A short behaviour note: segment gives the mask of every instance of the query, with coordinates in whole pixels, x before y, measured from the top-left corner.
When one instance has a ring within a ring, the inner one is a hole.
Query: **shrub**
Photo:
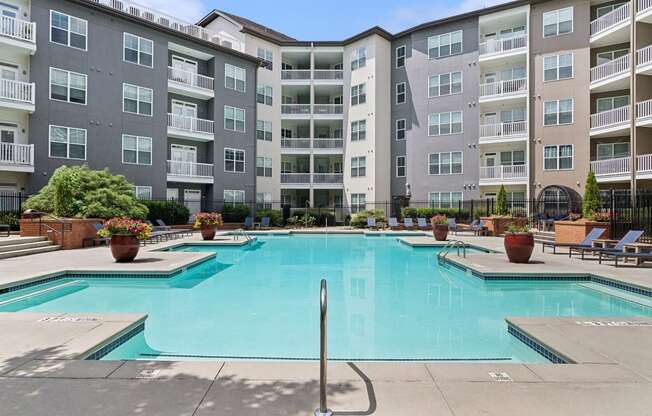
[[[436,215],[443,215],[449,218],[456,218],[457,221],[462,222],[468,220],[470,214],[468,210],[460,210],[456,208],[422,208],[404,207],[401,211],[401,217],[406,218],[408,217],[413,219],[420,218],[431,218]]]
[[[335,225],[336,221],[335,214],[333,211],[326,211],[322,209],[315,213],[316,222],[315,222],[317,226],[326,226],[327,223],[330,227],[331,226]]]
[[[588,218],[592,217],[593,215],[601,209],[601,203],[600,192],[597,181],[595,175],[593,171],[589,171],[586,181],[585,188],[582,204],[583,215]]]
[[[154,223],[159,219],[163,220],[167,225],[183,224],[187,224],[189,220],[190,214],[188,208],[182,204],[176,201],[166,201],[144,200],[140,202],[145,205],[149,210],[148,219]]]
[[[147,217],[148,211],[147,207],[138,201],[134,194],[132,185],[121,175],[113,175],[107,170],[90,170],[87,165],[69,167],[63,166],[55,170],[48,184],[39,191],[39,193],[29,198],[24,205],[24,209],[32,209],[63,217],[102,218],[125,217],[143,219]]]
[[[507,227],[507,232],[512,233],[525,233],[529,232],[529,226],[527,225],[509,224]]]
[[[311,227],[314,226],[316,220],[314,216],[310,215],[305,216],[305,212],[302,216],[295,215],[288,218],[288,225],[293,226]]]
[[[496,211],[497,215],[502,215],[500,216],[508,215],[509,213],[509,209],[507,203],[507,194],[504,185],[501,185],[501,187],[499,191],[497,196],[496,207]]]
[[[363,228],[367,226],[367,218],[371,217],[375,218],[376,222],[384,222],[385,220],[384,211],[379,209],[373,210],[366,210],[355,213],[351,215],[350,226],[357,228]]]
[[[256,221],[260,221],[264,217],[270,217],[270,225],[275,226],[283,226],[283,215],[281,210],[265,209],[259,209],[256,214]]]
[[[240,223],[244,221],[246,217],[250,215],[250,211],[249,206],[242,204],[238,204],[236,205],[225,205],[222,210],[222,215],[224,222],[236,223]]]
[[[0,224],[4,224],[9,225],[12,230],[18,230],[19,228],[19,214],[16,212],[0,212]]]

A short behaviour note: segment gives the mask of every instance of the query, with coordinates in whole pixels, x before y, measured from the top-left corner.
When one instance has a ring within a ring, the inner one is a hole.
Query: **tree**
[[[593,171],[589,171],[586,180],[584,195],[582,205],[583,216],[586,218],[590,218],[597,212],[601,209],[601,201],[600,192],[597,181],[595,175]]]
[[[505,215],[509,214],[509,211],[507,201],[507,194],[503,184],[498,192],[496,206],[496,211],[498,215]]]
[[[71,167],[63,166],[55,170],[48,184],[39,191],[39,193],[29,198],[25,203],[26,208],[33,209],[62,217],[100,218],[125,217],[140,219],[146,218],[148,211],[147,207],[138,201],[134,194],[132,185],[121,175],[113,175],[107,170],[92,170],[85,165]]]

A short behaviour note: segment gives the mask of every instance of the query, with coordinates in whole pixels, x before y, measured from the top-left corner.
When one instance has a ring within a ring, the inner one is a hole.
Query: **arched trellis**
[[[574,189],[561,185],[550,185],[541,190],[537,198],[537,211],[550,218],[562,218],[573,212],[577,213],[581,212],[582,202],[581,196]]]

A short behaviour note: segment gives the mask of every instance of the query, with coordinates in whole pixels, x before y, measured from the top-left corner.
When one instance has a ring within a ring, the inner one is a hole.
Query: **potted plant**
[[[195,220],[194,227],[200,229],[203,240],[213,240],[216,232],[217,227],[223,224],[222,217],[220,213],[210,212],[200,212],[195,215]]]
[[[438,241],[446,241],[449,229],[448,224],[448,218],[444,215],[435,215],[431,218],[431,222],[434,238]]]
[[[511,263],[528,263],[534,248],[534,237],[527,226],[512,224],[508,228],[504,238],[504,245],[508,258]]]
[[[112,218],[104,223],[103,228],[98,231],[98,235],[110,238],[110,244],[111,252],[116,262],[130,262],[134,260],[138,253],[140,245],[140,240],[148,239],[151,235],[151,227],[147,224],[141,221],[128,218]]]

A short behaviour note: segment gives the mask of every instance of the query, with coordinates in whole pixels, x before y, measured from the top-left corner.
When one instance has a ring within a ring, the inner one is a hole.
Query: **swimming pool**
[[[70,283],[62,288],[0,306],[0,311],[93,312],[141,312],[149,314],[144,331],[105,357],[111,359],[191,359],[195,358],[314,359],[318,357],[319,308],[318,303],[320,279],[326,278],[329,286],[329,356],[334,359],[391,360],[508,360],[518,362],[546,361],[541,356],[508,333],[504,317],[509,316],[652,316],[652,309],[587,288],[580,283],[557,281],[483,281],[456,268],[446,268],[438,266],[434,248],[414,248],[399,242],[395,236],[292,235],[288,236],[258,236],[258,242],[244,247],[205,246],[184,246],[177,251],[217,251],[217,258],[168,279],[144,278],[85,278],[67,279],[0,296],[1,301],[51,286]]]

